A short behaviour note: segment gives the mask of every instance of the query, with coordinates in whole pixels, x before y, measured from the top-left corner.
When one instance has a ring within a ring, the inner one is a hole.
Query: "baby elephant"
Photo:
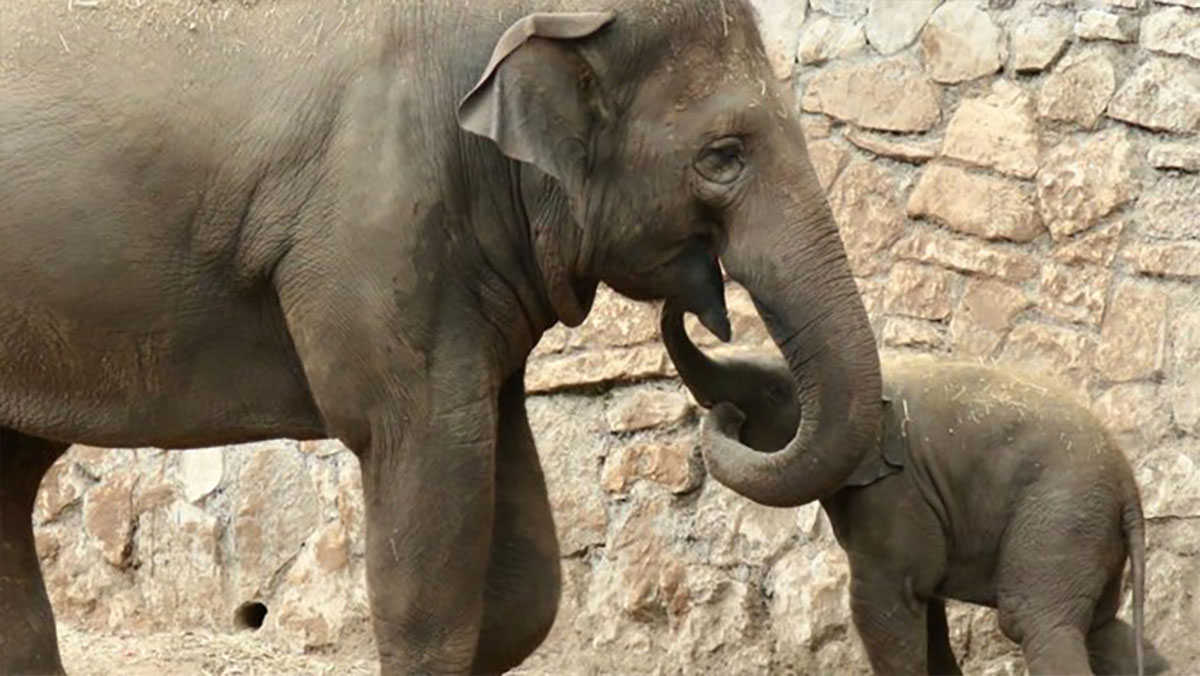
[[[875,673],[961,674],[949,643],[944,598],[997,607],[1003,634],[1020,644],[1031,674],[1139,673],[1164,671],[1167,662],[1142,637],[1144,582],[1144,527],[1139,495],[1128,461],[1097,420],[1067,395],[1032,379],[976,364],[912,358],[883,360],[884,414],[876,444],[842,488],[820,500],[851,563],[851,613]],[[722,438],[713,427],[759,451],[777,451],[791,439],[801,414],[792,377],[782,359],[712,361],[689,341],[680,315],[667,309],[662,318],[663,338],[684,382],[702,405],[714,408],[705,422],[704,449]],[[1131,562],[1134,627],[1116,618],[1122,594],[1122,575],[1127,555]]]

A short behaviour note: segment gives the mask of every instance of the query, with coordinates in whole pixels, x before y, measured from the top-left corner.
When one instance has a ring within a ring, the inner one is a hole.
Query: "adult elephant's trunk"
[[[784,183],[789,194],[762,201],[765,207],[732,225],[721,257],[731,277],[747,288],[769,332],[784,355],[796,384],[802,415],[793,439],[777,453],[761,453],[742,444],[737,437],[740,420],[731,406],[717,406],[706,421],[702,444],[711,476],[747,498],[770,506],[799,506],[835,492],[856,467],[874,438],[883,406],[877,346],[829,209],[805,160],[799,170],[801,180]],[[783,227],[769,227],[770,207],[783,203]]]

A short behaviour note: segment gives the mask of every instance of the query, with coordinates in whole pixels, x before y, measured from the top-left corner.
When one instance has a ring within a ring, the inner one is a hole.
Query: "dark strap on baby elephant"
[[[843,483],[843,487],[863,487],[902,471],[908,455],[907,440],[907,431],[904,427],[904,416],[894,405],[890,397],[884,396],[883,401],[883,413],[875,443],[867,452],[858,466]]]

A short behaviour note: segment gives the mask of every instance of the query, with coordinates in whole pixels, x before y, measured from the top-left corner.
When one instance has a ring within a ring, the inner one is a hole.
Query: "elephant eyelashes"
[[[714,142],[706,147],[700,154],[695,164],[696,171],[706,180],[716,184],[727,185],[732,183],[740,177],[745,168],[744,145],[741,139],[734,137],[725,137]]]

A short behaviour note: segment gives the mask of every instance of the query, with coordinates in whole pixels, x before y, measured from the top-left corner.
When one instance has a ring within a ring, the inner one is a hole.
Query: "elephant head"
[[[756,451],[767,453],[777,452],[791,440],[800,422],[802,411],[791,372],[783,360],[765,354],[732,358],[716,361],[705,354],[692,343],[685,330],[683,312],[674,309],[669,302],[661,314],[661,334],[669,354],[684,383],[699,403],[706,408],[733,406],[736,410],[727,414],[742,417],[738,437],[740,441]],[[706,454],[712,449],[705,447]]]
[[[493,142],[505,156],[520,163],[522,199],[532,224],[532,240],[547,296],[557,318],[570,325],[581,322],[598,281],[635,300],[666,299],[681,310],[694,313],[718,338],[729,339],[721,266],[748,291],[787,364],[803,414],[778,453],[761,454],[738,442],[737,417],[728,406],[713,409],[706,455],[715,478],[753,500],[770,505],[803,505],[836,489],[857,464],[878,423],[881,388],[876,345],[835,224],[809,160],[793,94],[774,77],[750,8],[744,0],[697,0],[686,2],[612,1],[606,10],[530,15],[513,24],[498,42],[483,76],[459,106],[459,124],[465,130]]]

